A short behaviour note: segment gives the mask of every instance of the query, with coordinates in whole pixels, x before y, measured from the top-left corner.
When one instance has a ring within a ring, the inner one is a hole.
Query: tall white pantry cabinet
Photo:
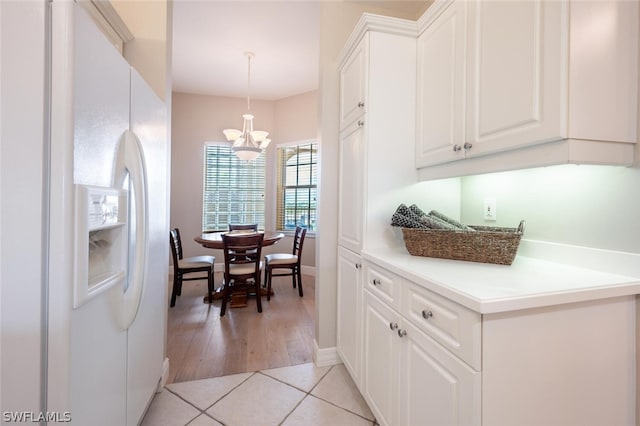
[[[417,176],[413,160],[415,132],[415,22],[394,18],[365,14],[356,27],[340,57],[340,134],[338,256],[338,311],[337,350],[352,377],[359,383],[361,372],[360,336],[362,285],[362,273],[360,253],[363,248],[388,246],[395,239],[388,233],[391,216],[402,199],[402,194],[406,187],[416,182]]]

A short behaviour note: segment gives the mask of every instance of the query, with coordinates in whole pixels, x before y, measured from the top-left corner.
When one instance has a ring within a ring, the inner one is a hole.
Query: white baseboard
[[[301,265],[301,271],[303,275],[310,275],[315,277],[316,272],[316,268],[312,266],[309,266]]]
[[[162,391],[166,385],[168,379],[170,367],[170,363],[169,358],[165,358],[164,362],[163,363],[163,369],[161,378],[159,382],[158,387],[156,392],[162,392]]]
[[[319,367],[329,366],[343,363],[337,352],[336,347],[323,348],[319,348],[315,339],[314,341],[314,354],[313,356],[315,365]]]

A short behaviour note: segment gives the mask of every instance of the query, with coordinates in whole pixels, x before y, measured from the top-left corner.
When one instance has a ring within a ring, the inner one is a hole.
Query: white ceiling
[[[247,59],[243,52],[252,51],[256,54],[251,63],[251,99],[275,100],[318,89],[319,63],[319,3],[310,1],[291,1],[281,2],[259,1],[205,1],[179,0],[174,2],[173,53],[173,91],[235,97],[247,97]]]
[[[251,63],[251,99],[276,100],[318,89],[319,73],[319,22],[320,2],[313,0],[289,0],[281,1],[257,0],[175,0],[173,14],[173,91],[181,92],[233,97],[247,97],[247,59],[243,53],[250,50],[256,54]],[[324,1],[356,1],[369,5],[388,9],[403,14],[414,14],[425,8],[426,1],[382,0],[319,0]]]

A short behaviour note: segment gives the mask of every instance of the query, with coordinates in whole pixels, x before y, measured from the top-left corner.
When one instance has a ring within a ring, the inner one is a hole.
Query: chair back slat
[[[294,236],[293,249],[292,254],[300,257],[302,250],[307,229],[297,226]]]
[[[257,232],[258,228],[258,224],[229,224],[229,229],[230,231],[237,230],[252,230]]]
[[[180,233],[178,228],[174,228],[170,230],[170,243],[174,265],[177,265],[179,259],[183,258]]]
[[[228,276],[230,272],[230,265],[237,264],[243,264],[256,263],[255,272],[259,277],[260,273],[260,261],[262,244],[264,237],[264,233],[257,233],[255,234],[240,234],[236,235],[228,234],[223,234],[222,238],[224,246],[225,272]]]

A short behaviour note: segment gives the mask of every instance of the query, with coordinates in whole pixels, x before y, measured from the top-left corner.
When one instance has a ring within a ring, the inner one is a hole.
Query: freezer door
[[[137,137],[142,148],[146,164],[148,204],[147,225],[148,232],[147,243],[148,250],[141,298],[135,319],[128,330],[127,411],[127,425],[136,425],[141,419],[148,404],[153,396],[161,377],[165,350],[166,319],[168,302],[167,298],[169,246],[167,240],[169,233],[168,207],[169,203],[169,164],[170,152],[167,134],[167,114],[165,105],[152,91],[135,70],[131,72],[131,129]]]
[[[116,154],[121,137],[129,125],[129,93],[130,67],[100,32],[81,6],[75,4],[71,11],[73,17],[70,21],[71,28],[73,88],[73,158],[74,184],[112,187]],[[126,421],[127,332],[122,329],[119,310],[124,287],[120,284],[111,287],[70,312],[70,379],[69,386],[71,415],[74,423],[99,426],[124,425]]]

